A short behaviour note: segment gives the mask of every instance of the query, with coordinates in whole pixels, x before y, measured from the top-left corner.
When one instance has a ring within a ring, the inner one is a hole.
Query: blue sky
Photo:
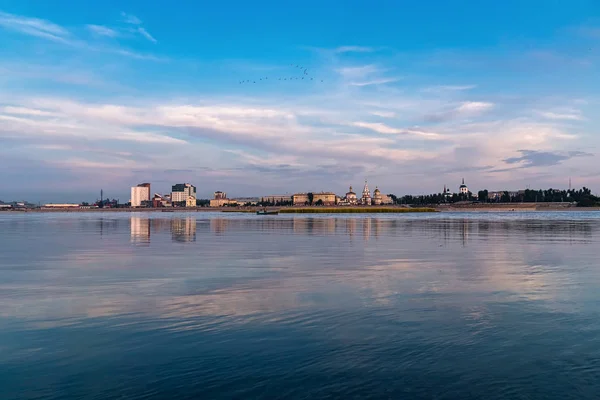
[[[574,185],[600,190],[598,117],[600,85],[600,4],[596,1],[432,1],[328,2],[304,1],[285,6],[280,2],[179,2],[105,1],[101,2],[0,0],[0,200],[23,198],[34,201],[93,201],[101,188],[112,197],[128,200],[129,186],[150,180],[156,192],[166,192],[174,182],[194,182],[202,198],[222,189],[233,197],[327,190],[343,194],[349,185],[361,186],[365,178],[388,194],[439,192],[444,184],[456,188],[463,176],[472,190],[566,187],[570,176]]]

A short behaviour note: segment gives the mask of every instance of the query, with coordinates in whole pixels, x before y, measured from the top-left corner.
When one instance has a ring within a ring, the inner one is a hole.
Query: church
[[[387,195],[382,195],[380,190],[376,187],[372,196],[368,186],[368,183],[365,179],[365,184],[360,198],[358,198],[351,185],[349,189],[344,198],[340,200],[339,205],[384,205],[393,204],[393,200]]]

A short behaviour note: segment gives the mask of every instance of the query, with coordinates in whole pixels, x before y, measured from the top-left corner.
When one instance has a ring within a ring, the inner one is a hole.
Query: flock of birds
[[[290,66],[295,68],[303,72],[301,76],[284,77],[273,78],[272,76],[271,82],[276,80],[281,81],[304,80],[308,81],[312,81],[319,80],[314,77],[309,75],[308,68],[304,68],[303,66],[299,65],[290,64]],[[254,79],[255,80],[243,80],[239,81],[239,84],[247,84],[251,83],[256,84],[258,80]],[[270,77],[259,77],[258,82],[264,81],[268,81]],[[322,78],[319,82],[323,82]]]

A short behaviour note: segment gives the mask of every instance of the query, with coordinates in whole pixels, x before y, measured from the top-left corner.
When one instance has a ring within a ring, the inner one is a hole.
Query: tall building
[[[356,194],[353,190],[352,186],[349,187],[349,192],[346,193],[345,199],[346,201],[345,202],[350,205],[355,205],[359,202],[358,201]]]
[[[131,188],[131,207],[141,207],[142,205],[146,206],[151,199],[150,194],[150,183],[143,183]]]
[[[462,180],[462,183],[459,188],[459,193],[462,194],[468,194],[469,191],[467,186],[465,184],[464,177]]]
[[[172,186],[171,200],[173,204],[184,204],[187,206],[191,206],[192,202],[191,198],[193,198],[193,206],[195,206],[196,194],[196,187],[188,183],[181,184],[177,184]]]
[[[373,193],[373,197],[372,199],[373,205],[381,205],[383,202],[383,197],[380,191],[376,185],[376,188],[374,192]]]
[[[361,199],[361,203],[365,205],[371,205],[372,203],[372,201],[370,191],[368,187],[367,181],[365,179],[365,184],[363,190]]]

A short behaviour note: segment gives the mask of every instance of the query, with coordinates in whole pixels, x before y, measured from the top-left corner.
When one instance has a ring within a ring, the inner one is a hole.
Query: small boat
[[[269,211],[265,209],[266,210],[261,210],[257,211],[257,215],[278,215],[279,213],[279,211],[275,210]]]

